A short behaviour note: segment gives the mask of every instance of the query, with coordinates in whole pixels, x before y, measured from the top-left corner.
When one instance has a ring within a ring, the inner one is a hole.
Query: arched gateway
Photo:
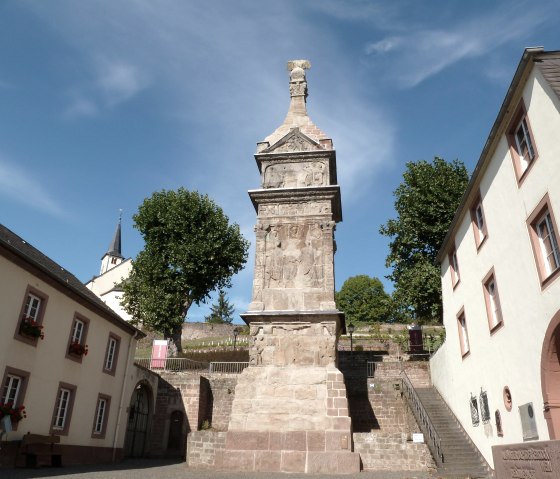
[[[549,434],[551,440],[560,439],[560,310],[553,317],[546,332],[543,344],[541,360],[541,379],[545,418],[547,423]]]
[[[146,451],[146,446],[151,417],[152,395],[151,387],[146,382],[139,382],[132,395],[129,407],[125,443],[125,457],[143,457]]]

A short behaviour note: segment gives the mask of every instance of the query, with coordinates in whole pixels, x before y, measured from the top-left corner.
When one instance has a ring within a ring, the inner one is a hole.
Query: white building
[[[528,48],[524,53],[438,257],[441,264],[444,319],[447,335],[445,343],[430,361],[433,383],[489,464],[493,465],[492,446],[539,440],[560,439],[560,258],[558,222],[560,215],[560,52],[544,52],[542,48]]]
[[[2,329],[0,336],[0,416],[6,416],[6,405],[16,408],[25,407],[26,417],[13,423],[13,430],[3,434],[0,455],[0,467],[24,463],[26,458],[18,443],[26,433],[44,436],[59,436],[62,464],[110,462],[126,455],[142,455],[145,450],[145,427],[141,431],[131,420],[136,419],[137,411],[129,408],[131,404],[145,404],[146,424],[154,406],[154,393],[157,383],[148,373],[133,366],[137,339],[146,336],[119,316],[70,273],[4,226],[0,225],[0,322]]]
[[[121,253],[121,221],[119,220],[114,235],[107,252],[101,259],[101,265],[100,274],[92,278],[85,286],[94,293],[112,309],[116,312],[123,318],[128,321],[132,319],[130,315],[125,311],[121,304],[123,293],[121,282],[129,276],[132,266],[132,262],[131,258],[125,259]]]

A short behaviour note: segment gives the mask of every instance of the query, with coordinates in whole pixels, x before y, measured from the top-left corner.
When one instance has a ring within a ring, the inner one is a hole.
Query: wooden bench
[[[62,458],[61,449],[59,445],[60,441],[60,436],[54,435],[47,435],[31,434],[29,432],[23,436],[16,459],[16,463],[21,453],[25,458],[25,467],[37,467],[43,465],[49,465],[54,467],[58,467],[62,466]]]

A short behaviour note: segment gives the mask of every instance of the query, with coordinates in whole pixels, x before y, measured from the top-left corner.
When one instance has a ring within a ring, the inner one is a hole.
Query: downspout
[[[124,405],[126,386],[130,365],[132,361],[130,356],[132,350],[132,343],[136,344],[136,341],[141,338],[141,332],[137,330],[128,345],[127,360],[120,400],[114,437],[112,450],[112,463],[116,462],[115,461],[116,455],[116,448],[121,421],[122,413]]]

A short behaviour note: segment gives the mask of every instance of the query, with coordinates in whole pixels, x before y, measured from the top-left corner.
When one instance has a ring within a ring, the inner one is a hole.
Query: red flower
[[[12,403],[5,403],[7,404],[0,403],[0,419],[6,416],[10,416],[13,423],[17,423],[22,419],[26,417],[25,407],[23,405],[14,407]]]
[[[20,333],[33,338],[37,338],[44,339],[43,326],[33,319],[29,317],[23,317],[20,327]]]
[[[86,356],[88,353],[88,347],[87,345],[83,345],[78,342],[74,342],[70,344],[69,349],[69,353],[74,354],[80,356]]]

